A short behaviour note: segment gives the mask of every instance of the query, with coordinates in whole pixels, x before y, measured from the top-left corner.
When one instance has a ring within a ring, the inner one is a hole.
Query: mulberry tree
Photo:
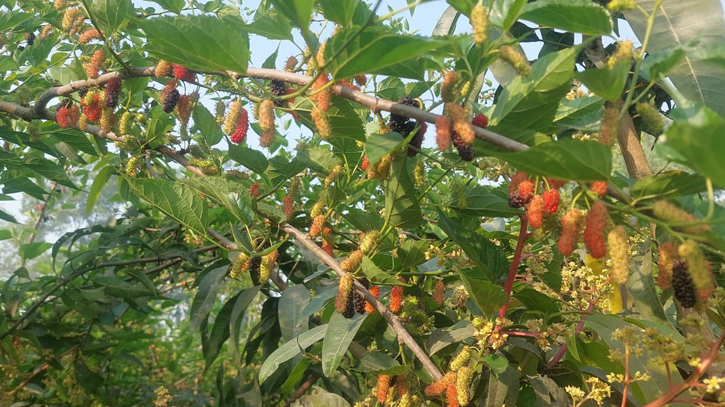
[[[721,2],[658,0],[454,0],[393,2],[349,0],[264,0],[255,8],[226,1],[30,0],[0,4],[0,215],[4,265],[0,309],[0,406],[62,405],[123,406],[570,406],[718,405],[725,401],[723,252],[725,248],[725,214],[719,188],[725,187],[725,22]],[[61,220],[97,213],[102,205],[114,208],[109,219],[73,226]]]

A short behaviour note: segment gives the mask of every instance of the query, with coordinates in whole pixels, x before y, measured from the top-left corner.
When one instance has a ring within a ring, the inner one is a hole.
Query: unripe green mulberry
[[[265,100],[261,102],[259,109],[259,124],[263,132],[266,132],[274,130],[274,103],[270,100]]]
[[[443,81],[441,85],[441,97],[445,103],[453,103],[459,94],[458,85],[461,79],[461,74],[456,71],[448,71],[445,75]]]
[[[641,102],[636,105],[636,111],[639,113],[642,120],[642,126],[641,130],[655,137],[661,135],[664,131],[664,124],[661,115],[655,106],[646,102]]]
[[[612,0],[607,4],[607,8],[612,12],[618,12],[622,11],[629,10],[636,8],[637,4],[634,0]]]
[[[413,171],[415,184],[417,188],[421,189],[426,186],[425,185],[425,168],[424,164],[422,161],[418,162],[414,168],[414,173]]]
[[[277,250],[276,250],[262,257],[262,260],[260,264],[259,280],[260,284],[265,284],[269,280],[272,269],[273,270],[278,254]]]
[[[250,258],[247,254],[243,253],[239,253],[232,266],[230,272],[230,276],[235,279],[240,279],[242,274],[246,272],[249,268],[250,264]]]
[[[471,382],[473,377],[471,368],[465,366],[460,368],[457,372],[456,381],[456,387],[457,399],[460,406],[465,406],[469,403]]]
[[[699,221],[696,217],[686,211],[679,208],[673,204],[665,200],[658,200],[653,207],[653,212],[656,217],[666,221],[669,221],[675,223],[693,223]],[[693,226],[675,227],[675,229],[682,230],[690,234],[697,235],[711,228],[707,225],[691,225]]]
[[[362,261],[363,257],[363,252],[360,250],[355,250],[345,259],[340,263],[340,266],[343,271],[347,273],[352,273],[356,271],[360,265]]]
[[[350,296],[353,285],[353,279],[352,274],[347,273],[340,278],[338,290],[335,301],[335,309],[338,313],[343,314],[345,313],[347,307],[348,299]]]
[[[531,74],[531,68],[528,61],[525,56],[521,53],[515,48],[511,46],[507,45],[503,45],[499,47],[499,57],[504,61],[510,64],[516,71],[520,76],[527,76]]]
[[[379,242],[380,233],[376,230],[371,230],[364,235],[361,239],[359,246],[360,250],[363,254],[369,254],[372,250],[376,248]]]
[[[469,346],[465,346],[457,356],[451,361],[450,366],[450,370],[456,372],[463,367],[467,365],[468,361],[471,359],[472,353]]]
[[[310,217],[313,218],[317,217],[318,215],[322,214],[325,205],[323,200],[318,200],[313,206],[310,212]]]
[[[131,157],[127,163],[125,170],[126,175],[135,178],[143,164],[144,159],[140,156]]]
[[[672,242],[666,242],[659,246],[658,261],[658,268],[657,285],[663,290],[671,287],[672,283],[672,266],[679,256],[678,251],[678,246]]]
[[[119,125],[119,130],[121,134],[122,135],[130,133],[130,132],[133,116],[132,112],[127,111],[122,114]]]
[[[224,122],[223,129],[225,133],[231,136],[234,132],[236,128],[239,119],[241,115],[242,106],[240,101],[237,100],[232,103],[228,113]]]
[[[627,235],[623,226],[619,225],[608,233],[607,240],[608,252],[611,262],[611,276],[613,281],[618,284],[625,284],[628,278],[629,272],[629,246],[627,240]]]
[[[599,136],[599,142],[607,146],[612,146],[617,139],[619,122],[619,110],[612,108],[607,108],[602,118]]]
[[[224,101],[220,100],[216,102],[215,111],[215,121],[217,125],[222,125],[224,122],[224,116],[226,107],[225,106]]]
[[[474,43],[481,45],[486,41],[487,37],[487,26],[488,20],[486,10],[481,4],[477,4],[477,5],[473,7],[470,17],[470,22],[472,27],[473,33]]]

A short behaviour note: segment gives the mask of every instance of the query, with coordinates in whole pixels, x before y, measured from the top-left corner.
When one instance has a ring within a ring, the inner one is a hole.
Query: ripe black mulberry
[[[171,113],[175,108],[181,93],[176,89],[171,89],[165,96],[162,101],[163,109],[165,113]]]
[[[684,308],[691,308],[695,306],[697,299],[693,282],[688,270],[687,264],[680,260],[674,262],[672,269],[672,285],[674,292],[674,296]]]
[[[475,157],[475,155],[472,144],[465,143],[457,132],[453,132],[451,135],[451,142],[456,148],[458,152],[460,157],[465,161],[472,161]]]

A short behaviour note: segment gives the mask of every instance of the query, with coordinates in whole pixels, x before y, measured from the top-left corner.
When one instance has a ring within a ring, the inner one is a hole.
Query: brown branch
[[[437,381],[444,376],[441,373],[425,352],[408,332],[402,324],[399,318],[394,314],[383,304],[379,301],[361,284],[356,280],[353,287],[369,302],[374,305],[383,318],[387,321],[397,334],[399,341],[404,343],[419,360],[428,373]],[[308,238],[307,234],[297,229],[288,223],[282,222],[279,226],[312,253],[321,260],[340,276],[347,274],[341,268],[339,263],[312,240]]]
[[[50,363],[46,363],[41,366],[35,368],[29,377],[25,379],[17,386],[12,390],[5,395],[8,397],[10,397],[23,388],[34,378],[39,374],[45,371],[50,367]],[[58,360],[59,359],[77,350],[81,345],[74,345],[74,346],[57,356]],[[0,401],[2,398],[0,396]]]
[[[288,407],[298,399],[304,395],[319,378],[317,374],[313,373],[299,386],[291,396],[289,400],[286,400],[285,407]]]
[[[631,115],[627,112],[625,112],[619,124],[617,136],[619,146],[626,165],[629,177],[637,179],[652,175],[652,171],[639,138],[639,135],[634,125]],[[613,107],[622,110],[623,102],[620,98]]]

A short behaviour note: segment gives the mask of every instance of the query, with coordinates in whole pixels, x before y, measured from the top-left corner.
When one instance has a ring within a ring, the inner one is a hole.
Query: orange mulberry
[[[315,94],[312,98],[318,108],[325,112],[329,110],[331,103],[331,92],[329,87],[321,91],[319,90],[326,86],[329,82],[329,78],[327,74],[323,74],[318,77],[315,82],[312,86],[311,90],[314,92],[320,92]]]
[[[450,383],[446,391],[446,398],[448,403],[448,407],[460,407],[460,405],[458,401],[458,397],[457,390],[455,383]]]
[[[188,95],[181,95],[177,102],[176,108],[178,117],[180,122],[182,126],[186,127],[188,123],[191,113],[191,104],[190,99]]]
[[[532,198],[529,204],[527,212],[529,220],[530,225],[534,228],[539,228],[543,225],[544,204],[544,200],[542,195],[537,195]]]
[[[259,197],[261,192],[259,183],[255,183],[250,186],[250,194],[253,196],[251,197],[257,198]]]
[[[365,311],[366,313],[371,314],[375,312],[375,307],[370,302],[366,302],[365,307]],[[378,286],[374,286],[369,289],[370,294],[377,299],[379,298],[379,288]]]
[[[528,180],[528,175],[524,172],[519,171],[512,176],[508,186],[508,190],[509,196],[512,196],[518,194],[519,186],[522,182]]]
[[[394,286],[391,291],[390,298],[390,303],[389,307],[391,312],[396,313],[400,312],[403,296],[404,288],[401,286]]]
[[[99,71],[102,65],[106,58],[105,54],[103,50],[96,50],[92,56],[90,61],[85,68],[87,76],[91,79],[96,79],[99,75]]]
[[[361,168],[364,172],[365,171],[368,169],[370,163],[369,160],[367,156],[363,156],[363,159],[361,164]]]
[[[456,380],[456,373],[449,370],[442,378],[435,382],[427,386],[424,390],[425,395],[429,397],[434,396],[440,395],[447,391],[449,385],[455,384]]]
[[[94,29],[90,29],[85,31],[79,36],[79,42],[82,44],[86,44],[93,40],[100,39],[101,37],[101,32],[98,31],[100,30]]]
[[[529,202],[533,197],[535,187],[535,183],[530,180],[525,180],[520,183],[518,187],[518,194],[525,202]]]
[[[316,128],[322,139],[327,140],[331,136],[332,132],[331,126],[327,114],[321,109],[315,106],[310,113]]]
[[[600,197],[604,196],[606,194],[607,188],[607,182],[605,181],[594,181],[589,184],[590,189],[594,192]]]
[[[344,314],[346,309],[349,297],[353,288],[353,278],[352,274],[345,274],[340,278],[339,283],[338,290],[335,301],[335,309],[339,314]]]
[[[584,242],[591,256],[595,258],[603,258],[606,254],[606,246],[604,236],[608,221],[608,212],[605,204],[601,201],[595,201],[586,216],[586,224],[583,237]]]
[[[382,375],[382,374],[378,376],[377,385],[377,398],[379,403],[383,404],[386,402],[392,376],[388,375]]]
[[[334,257],[333,247],[331,243],[327,240],[323,240],[322,244],[322,248],[330,257]]]
[[[445,285],[442,281],[437,281],[435,285],[433,296],[434,300],[436,304],[441,305],[444,303],[445,299],[444,297]]]
[[[438,116],[435,123],[436,129],[436,139],[437,145],[439,150],[443,151],[448,150],[451,144],[451,130],[452,126],[451,122],[449,118],[444,116]]]
[[[578,239],[580,223],[582,216],[580,209],[572,209],[565,214],[562,219],[562,230],[558,244],[558,251],[565,256],[569,256],[574,250]]]
[[[62,128],[66,128],[70,126],[69,119],[70,121],[70,111],[67,107],[61,107],[57,109],[56,120],[58,123]]]

